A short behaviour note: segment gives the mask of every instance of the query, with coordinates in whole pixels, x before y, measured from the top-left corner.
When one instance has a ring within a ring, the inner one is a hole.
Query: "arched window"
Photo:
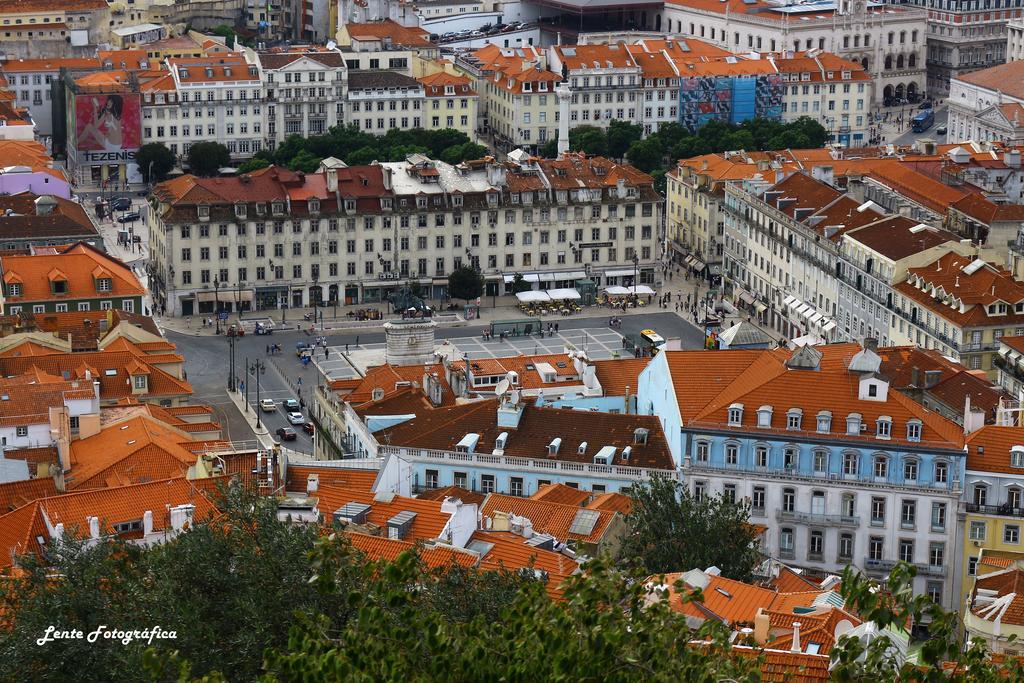
[[[884,65],[885,70],[891,70],[892,68],[892,56],[890,55],[885,56]]]
[[[783,464],[786,471],[794,471],[798,468],[798,464],[799,451],[797,447],[793,446],[787,446],[783,451],[784,460]]]
[[[843,475],[854,476],[858,474],[858,454],[856,453],[849,452],[843,454]]]
[[[904,57],[902,54],[897,56],[896,65],[897,69],[903,69],[904,67]]]
[[[1007,489],[1007,503],[1010,508],[1016,510],[1021,507],[1022,495],[1022,489],[1018,487],[1014,486]]]
[[[916,482],[918,478],[919,463],[916,459],[910,458],[904,461],[904,481],[908,483]]]
[[[755,448],[755,465],[760,468],[767,468],[769,459],[769,450],[767,446],[763,445],[757,445]]]
[[[916,67],[916,54],[911,54],[908,58],[908,68],[912,68]]]

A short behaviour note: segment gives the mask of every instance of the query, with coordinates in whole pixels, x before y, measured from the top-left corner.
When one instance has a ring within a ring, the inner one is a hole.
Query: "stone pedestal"
[[[386,363],[397,365],[424,365],[434,362],[435,331],[436,325],[433,321],[418,319],[388,321],[383,325],[386,335]]]

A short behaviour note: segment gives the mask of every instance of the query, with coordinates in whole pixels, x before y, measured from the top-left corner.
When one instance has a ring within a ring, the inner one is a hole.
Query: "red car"
[[[286,427],[281,427],[276,430],[277,436],[283,441],[293,441],[297,439],[297,434],[293,429]]]
[[[302,427],[303,431],[312,436],[315,432],[315,427],[312,422],[306,421]]]

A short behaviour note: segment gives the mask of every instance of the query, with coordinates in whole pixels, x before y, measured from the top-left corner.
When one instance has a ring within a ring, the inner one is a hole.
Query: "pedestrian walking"
[[[559,330],[559,324],[556,322],[554,326],[554,329],[557,334]]]
[[[266,355],[269,355],[270,353],[270,344],[266,345]]]

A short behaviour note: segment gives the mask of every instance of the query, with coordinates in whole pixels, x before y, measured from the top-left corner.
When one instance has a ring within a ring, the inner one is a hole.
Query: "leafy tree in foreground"
[[[514,274],[511,285],[512,293],[515,294],[533,289],[531,283],[526,282],[522,274],[518,272]]]
[[[216,175],[220,168],[228,166],[231,160],[230,153],[227,147],[217,142],[208,141],[191,144],[187,157],[191,171],[195,175],[207,177]]]
[[[136,162],[145,181],[150,182],[161,182],[173,168],[176,161],[176,156],[171,150],[161,143],[148,143],[141,146],[136,154]],[[152,169],[152,179],[148,176]]]
[[[639,141],[643,135],[643,128],[640,124],[636,124],[620,120],[612,120],[609,124],[606,134],[608,152],[609,156],[618,159],[623,159],[631,145]]]
[[[753,569],[762,559],[756,544],[756,532],[748,521],[749,505],[728,502],[720,496],[698,499],[678,480],[658,477],[647,483],[634,484],[628,492],[633,498],[632,510],[627,517],[629,529],[620,551],[620,558],[635,560],[651,574],[685,571],[717,566],[725,577],[743,581],[750,580]]]
[[[451,298],[456,299],[462,299],[468,302],[470,300],[482,296],[484,284],[482,275],[468,265],[464,265],[450,273],[448,280],[448,293]]]
[[[238,166],[237,170],[239,174],[250,173],[270,166],[272,163],[265,158],[255,157],[247,160]]]
[[[595,126],[587,125],[582,125],[574,128],[570,130],[569,138],[570,142],[569,148],[573,151],[582,151],[591,156],[603,156],[607,155],[608,146],[605,132],[601,129]]]

